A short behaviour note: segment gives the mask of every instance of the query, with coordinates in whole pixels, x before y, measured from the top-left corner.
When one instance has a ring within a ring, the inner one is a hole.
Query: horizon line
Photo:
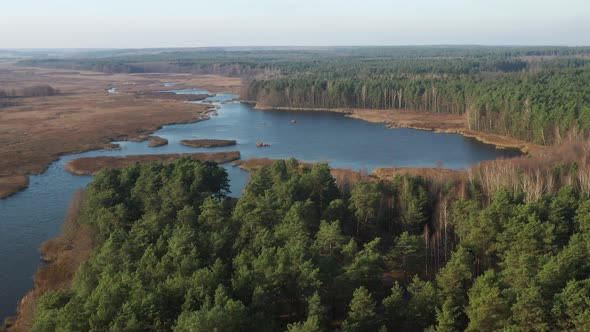
[[[5,51],[34,50],[155,50],[178,49],[197,49],[220,48],[351,48],[374,47],[509,47],[513,48],[520,47],[552,47],[577,48],[590,47],[589,45],[543,44],[369,44],[363,45],[361,44],[355,45],[292,45],[284,44],[286,45],[234,45],[200,46],[171,46],[153,47],[149,46],[143,47],[0,47],[0,50]]]

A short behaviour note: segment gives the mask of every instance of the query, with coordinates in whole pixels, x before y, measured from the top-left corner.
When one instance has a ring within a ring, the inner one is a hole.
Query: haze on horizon
[[[279,1],[265,0],[251,1],[229,0],[222,1],[182,0],[157,1],[149,0],[106,0],[89,2],[77,0],[27,0],[9,1],[3,5],[0,15],[0,48],[144,48],[171,47],[296,45],[301,46],[478,44],[483,45],[562,45],[573,46],[590,45],[590,4],[585,0],[565,0],[560,2],[547,0],[498,0],[491,2],[480,0],[416,0],[412,1],[388,0],[343,1],[333,0],[287,0]]]

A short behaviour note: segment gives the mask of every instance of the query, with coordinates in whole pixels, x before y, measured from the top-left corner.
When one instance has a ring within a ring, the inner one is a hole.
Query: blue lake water
[[[249,105],[237,102],[219,103],[233,99],[236,95],[220,94],[207,100],[219,106],[218,116],[212,116],[211,120],[190,124],[165,126],[154,134],[169,140],[169,145],[155,148],[148,147],[146,142],[118,142],[122,149],[110,151],[94,151],[75,155],[65,156],[53,163],[45,173],[31,176],[29,188],[5,200],[0,200],[0,320],[15,313],[17,303],[32,287],[33,276],[40,263],[38,249],[41,243],[58,234],[73,192],[86,186],[91,180],[91,176],[76,176],[64,171],[64,165],[71,159],[90,156],[171,153],[240,150],[243,159],[254,157],[283,158],[293,157],[307,162],[322,161],[330,162],[331,166],[371,171],[378,167],[432,167],[441,162],[446,168],[462,169],[481,161],[519,155],[518,151],[502,150],[456,134],[447,134],[409,129],[388,129],[382,124],[376,124],[349,118],[340,113],[320,112],[271,111],[253,110]],[[233,139],[239,142],[237,146],[202,149],[193,148],[180,145],[179,140],[200,138],[215,139]],[[226,164],[231,183],[232,195],[238,196],[247,183],[248,173],[234,166]],[[208,91],[192,89],[175,91],[184,94],[202,94]],[[256,141],[272,144],[267,148],[256,148]]]

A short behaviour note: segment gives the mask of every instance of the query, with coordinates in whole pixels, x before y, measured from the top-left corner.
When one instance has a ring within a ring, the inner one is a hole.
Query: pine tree
[[[343,331],[352,331],[357,332],[370,331],[374,331],[378,328],[378,323],[376,311],[376,305],[371,294],[369,292],[365,287],[359,287],[354,292],[352,301],[350,302],[348,316],[343,325]]]

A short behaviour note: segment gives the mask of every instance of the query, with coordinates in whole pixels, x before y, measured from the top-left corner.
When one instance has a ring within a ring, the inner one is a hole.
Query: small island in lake
[[[149,136],[149,141],[150,141],[148,145],[150,147],[156,147],[163,146],[168,144],[168,140],[160,137],[158,136]]]
[[[183,145],[198,148],[206,148],[217,147],[232,146],[237,144],[236,140],[231,140],[211,139],[198,139],[194,140],[182,140],[179,142]]]

